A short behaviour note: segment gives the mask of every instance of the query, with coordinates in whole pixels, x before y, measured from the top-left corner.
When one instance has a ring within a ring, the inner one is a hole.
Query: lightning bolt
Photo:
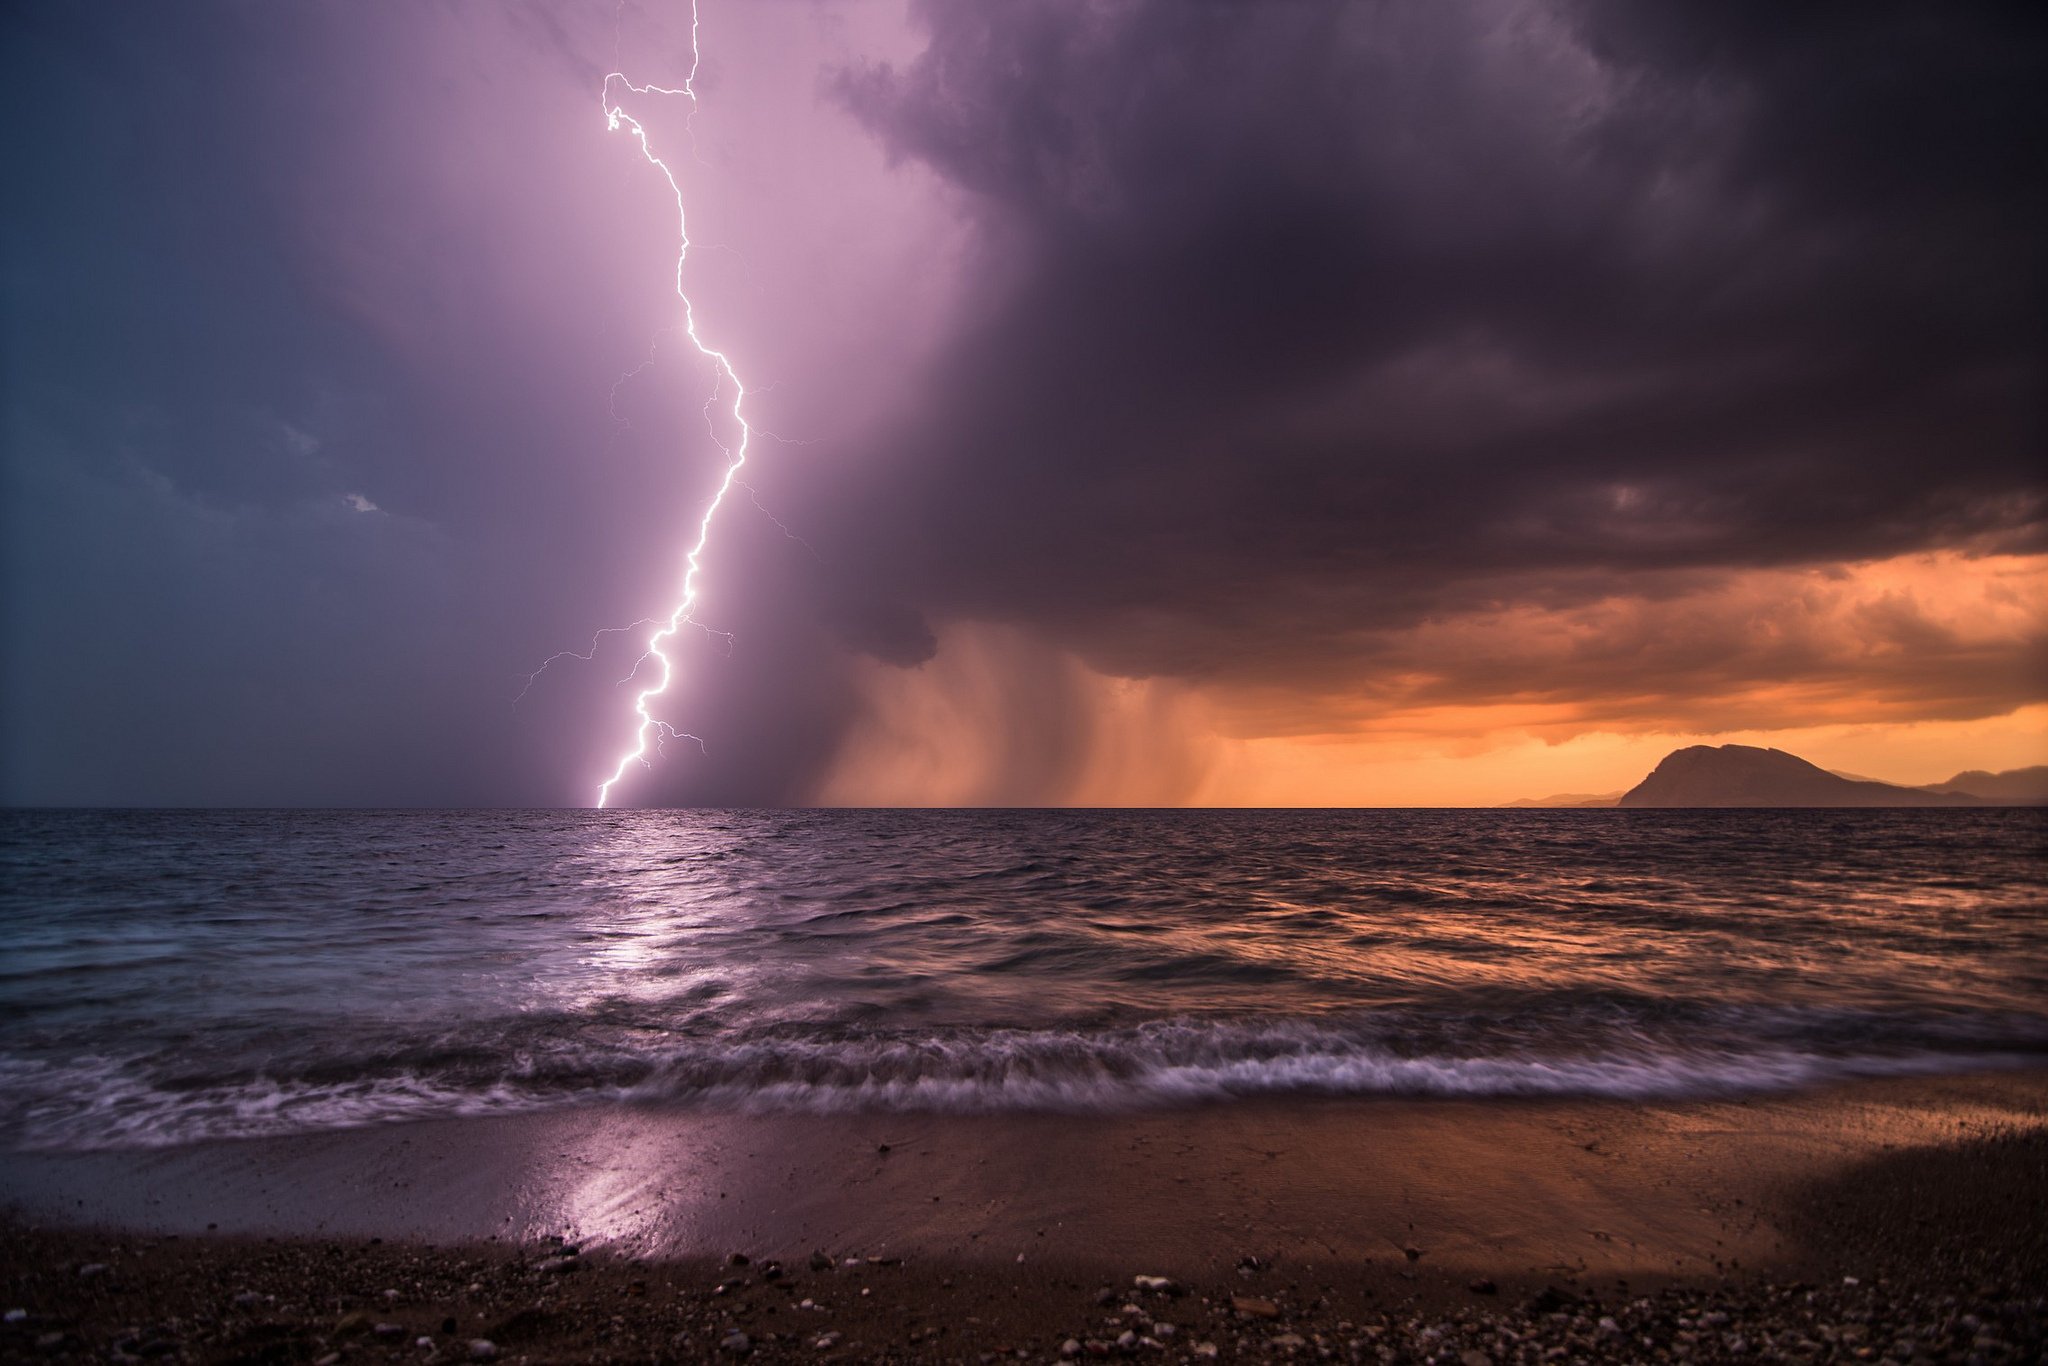
[[[692,619],[703,555],[716,517],[746,462],[753,432],[743,411],[747,392],[726,352],[708,344],[699,333],[693,303],[685,288],[685,268],[691,244],[684,196],[675,172],[654,150],[645,126],[625,111],[620,101],[625,94],[681,96],[689,100],[691,121],[698,107],[694,84],[701,62],[698,6],[691,0],[691,70],[680,88],[636,85],[618,71],[607,75],[600,95],[608,131],[625,130],[635,139],[644,158],[662,173],[675,197],[679,234],[674,287],[683,309],[683,331],[700,354],[714,366],[718,378],[704,410],[713,441],[727,457],[726,469],[699,522],[696,537],[686,554],[680,597],[670,615],[650,634],[640,665],[652,659],[657,666],[655,682],[638,693],[633,703],[637,723],[632,746],[621,754],[611,774],[598,788],[596,806],[607,807],[614,789],[634,764],[650,767],[649,748],[659,751],[666,738],[691,738],[653,715],[649,704],[668,690],[676,669],[665,648]],[[732,445],[720,436],[711,410],[728,391],[731,396],[728,412],[740,435]]]

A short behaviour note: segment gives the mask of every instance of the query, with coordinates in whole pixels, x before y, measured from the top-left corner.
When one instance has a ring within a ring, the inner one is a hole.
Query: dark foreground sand
[[[2048,1332],[2048,1072],[1842,1086],[1819,1094],[1697,1103],[1361,1101],[1244,1105],[1116,1117],[755,1117],[612,1109],[386,1127],[304,1137],[96,1155],[10,1154],[1,1166],[0,1357],[42,1359],[180,1358],[211,1361],[771,1359],[985,1361],[1107,1355],[1168,1359],[1549,1360],[2039,1360]]]

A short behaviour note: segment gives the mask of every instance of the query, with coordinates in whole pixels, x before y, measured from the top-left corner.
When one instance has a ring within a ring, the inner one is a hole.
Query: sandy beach
[[[1649,1105],[1620,1102],[1294,1101],[1103,1116],[751,1115],[608,1107],[137,1151],[11,1154],[0,1183],[11,1226],[4,1266],[9,1354],[97,1357],[146,1349],[201,1360],[516,1357],[538,1360],[753,1355],[964,1360],[1132,1352],[1247,1358],[1329,1353],[1361,1359],[1521,1359],[1785,1356],[1789,1359],[2026,1359],[2042,1345],[2048,1165],[2048,1073],[2035,1070],[1837,1086],[1820,1092]]]

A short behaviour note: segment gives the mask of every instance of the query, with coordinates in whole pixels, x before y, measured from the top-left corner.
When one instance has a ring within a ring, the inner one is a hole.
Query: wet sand
[[[1939,1356],[2023,1352],[2030,1322],[2038,1342],[2048,1273],[2040,1212],[2048,1203],[2048,1071],[1849,1085],[1811,1094],[1669,1104],[1402,1100],[1267,1103],[1115,1116],[749,1116],[612,1108],[408,1125],[141,1152],[9,1155],[0,1171],[8,1306],[25,1310],[0,1347],[105,1356],[124,1331],[179,1320],[162,1335],[199,1360],[249,1357],[251,1326],[271,1322],[279,1360],[397,1351],[414,1360],[465,1355],[471,1335],[535,1359],[710,1355],[741,1331],[747,1354],[975,1359],[987,1351],[1049,1360],[1064,1346],[1186,1355],[1207,1341],[1225,1358],[1317,1353],[1433,1355],[1461,1332],[1492,1359],[1564,1345],[1566,1356],[1717,1356],[1747,1323],[1803,1311],[1803,1357],[1854,1352],[1903,1314]],[[1183,1294],[1141,1292],[1138,1275],[1171,1277]],[[1833,1314],[1852,1333],[1821,1337],[1813,1313]],[[1166,1337],[1137,1327],[1178,1320]]]

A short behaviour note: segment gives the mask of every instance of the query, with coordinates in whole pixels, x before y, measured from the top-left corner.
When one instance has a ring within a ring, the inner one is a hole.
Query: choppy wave
[[[1786,1018],[1777,1022],[1775,1043],[1687,1042],[1626,1030],[1541,1050],[1525,1043],[1490,1052],[1411,1052],[1386,1042],[1387,1029],[1354,1022],[1175,1020],[1107,1030],[984,1030],[821,1037],[776,1036],[676,1042],[653,1052],[601,1050],[493,1071],[476,1067],[429,1069],[389,1059],[381,1070],[342,1078],[335,1060],[296,1074],[166,1078],[148,1060],[99,1057],[59,1064],[0,1063],[0,1125],[23,1150],[153,1147],[203,1140],[276,1136],[397,1121],[510,1114],[576,1105],[634,1104],[749,1113],[908,1112],[978,1114],[1024,1111],[1103,1112],[1281,1097],[1563,1097],[1669,1100],[1791,1089],[1839,1080],[1965,1071],[2039,1063],[2048,1053],[2048,1020],[1932,1021],[1918,1044],[1856,1049],[1843,1044],[1852,1023],[1796,1040]]]
[[[87,1148],[296,1133],[395,1120],[607,1103],[787,1112],[1097,1110],[1299,1096],[1687,1097],[2048,1058],[2048,811],[1933,810],[1896,812],[0,812],[0,1147]]]

